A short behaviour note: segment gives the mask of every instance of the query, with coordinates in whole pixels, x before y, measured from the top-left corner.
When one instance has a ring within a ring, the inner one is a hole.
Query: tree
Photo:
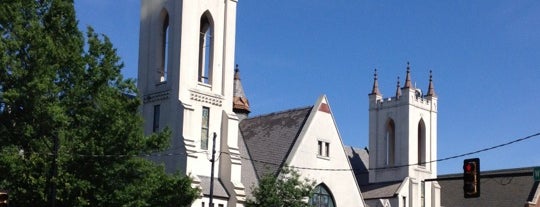
[[[144,159],[141,155],[163,150],[168,146],[170,135],[168,130],[149,136],[144,136],[141,117],[138,110],[141,103],[133,80],[123,78],[120,72],[123,66],[112,44],[106,36],[97,34],[90,26],[85,36],[78,28],[72,0],[0,0],[0,7],[0,112],[0,188],[10,192],[10,204],[14,206],[43,206],[47,204],[59,206],[188,206],[199,194],[199,190],[191,187],[191,179],[179,173],[171,175],[164,172],[164,167]]]
[[[254,188],[253,193],[253,198],[248,198],[246,202],[246,207],[306,207],[310,206],[306,199],[310,197],[315,183],[308,179],[301,180],[298,172],[288,167],[283,167],[279,176],[271,174],[267,174],[261,178],[257,187]]]

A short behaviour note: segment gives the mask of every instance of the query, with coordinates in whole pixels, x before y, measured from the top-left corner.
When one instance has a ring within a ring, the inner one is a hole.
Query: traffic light
[[[471,159],[468,159],[464,160],[463,169],[464,170],[463,177],[464,184],[463,188],[464,192],[464,197],[467,198],[472,198],[479,197],[480,195],[480,162],[479,158],[475,158]]]
[[[8,193],[3,191],[0,191],[0,207],[7,207],[8,205]]]

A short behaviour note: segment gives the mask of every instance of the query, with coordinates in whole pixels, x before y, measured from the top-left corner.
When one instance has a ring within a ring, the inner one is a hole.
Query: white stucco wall
[[[315,180],[317,184],[324,183],[330,190],[336,202],[336,206],[343,207],[356,207],[365,206],[361,194],[353,173],[346,154],[343,147],[342,141],[332,114],[319,110],[324,103],[329,107],[328,102],[325,96],[321,96],[315,105],[304,127],[286,162],[291,166],[314,168],[317,170],[309,169],[298,169],[302,177]],[[330,142],[329,157],[318,156],[318,141]],[[336,171],[333,169],[341,169]]]

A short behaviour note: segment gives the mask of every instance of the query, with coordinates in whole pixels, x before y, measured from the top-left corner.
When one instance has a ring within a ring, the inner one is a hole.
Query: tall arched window
[[[423,166],[427,165],[426,164],[426,128],[423,119],[421,119],[418,125],[418,154],[418,165]]]
[[[396,150],[395,146],[396,144],[395,129],[395,125],[394,121],[391,119],[387,122],[385,138],[386,144],[386,150],[385,148],[386,154],[386,165],[390,165],[391,166],[395,165]]]
[[[161,50],[160,65],[158,70],[159,76],[159,82],[164,82],[167,80],[168,60],[168,56],[169,48],[168,44],[169,32],[169,16],[167,12],[168,11],[163,10],[161,16],[162,20],[161,37]]]
[[[214,42],[213,39],[213,21],[211,16],[208,11],[202,15],[200,25],[199,50],[199,61],[198,76],[199,82],[207,84],[211,84],[212,79],[213,49]]]
[[[310,200],[309,204],[316,207],[336,207],[335,202],[333,197],[329,189],[324,184],[320,184],[314,188],[314,192]]]

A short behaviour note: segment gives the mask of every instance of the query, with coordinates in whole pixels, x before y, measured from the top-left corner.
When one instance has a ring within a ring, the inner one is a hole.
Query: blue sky
[[[237,16],[236,61],[240,66],[243,85],[251,104],[252,116],[312,105],[322,93],[327,95],[344,144],[363,148],[368,145],[368,97],[373,81],[373,68],[379,70],[379,86],[385,98],[395,94],[397,76],[404,77],[407,61],[411,63],[412,79],[418,88],[427,90],[429,70],[433,70],[435,89],[439,96],[438,129],[438,158],[443,158],[492,146],[540,132],[540,9],[540,0],[442,1],[306,0],[281,1],[273,0],[239,0]],[[136,78],[137,70],[140,0],[76,0],[76,8],[81,28],[91,25],[96,31],[109,36],[126,66],[123,73],[126,77]],[[535,166],[540,165],[540,136],[491,151],[438,163],[439,174],[461,172],[463,158],[480,157],[483,170]]]

